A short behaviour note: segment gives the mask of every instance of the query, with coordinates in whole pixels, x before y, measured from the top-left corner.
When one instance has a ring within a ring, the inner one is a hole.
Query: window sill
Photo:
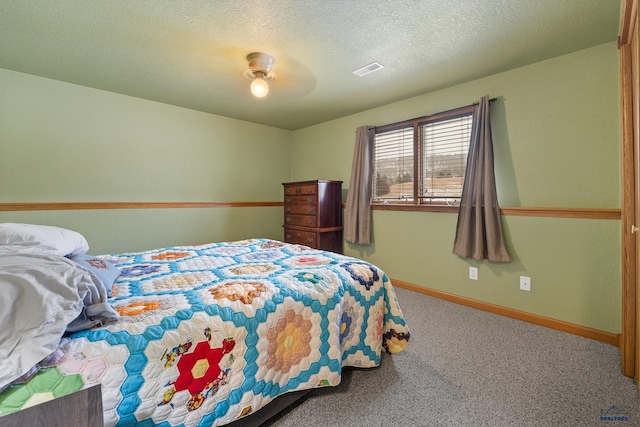
[[[415,205],[411,204],[390,204],[371,204],[372,210],[380,210],[403,211],[435,212],[452,213],[458,213],[459,209],[459,206],[442,205],[432,204]]]
[[[500,207],[501,215],[514,216],[543,217],[568,218],[594,219],[621,220],[621,210],[617,208],[613,209],[605,208],[554,208],[532,207]],[[422,205],[400,204],[371,204],[372,210],[401,211],[436,212],[451,213],[458,213],[460,206],[438,205]]]

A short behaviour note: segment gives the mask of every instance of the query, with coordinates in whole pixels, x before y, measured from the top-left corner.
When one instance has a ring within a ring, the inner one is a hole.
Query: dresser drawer
[[[302,184],[298,185],[285,185],[285,195],[313,195],[317,194],[317,184],[309,184],[307,185]]]
[[[285,225],[295,225],[309,227],[314,227],[316,224],[316,216],[305,215],[285,214]]]
[[[289,204],[285,206],[285,214],[292,214],[311,215],[315,215],[317,210],[315,205],[305,205]]]
[[[289,229],[285,228],[285,242],[288,243],[300,244],[308,246],[315,247],[316,245],[316,233]]]
[[[294,195],[290,196],[286,195],[284,201],[286,206],[287,205],[311,205],[315,206],[316,204],[316,197],[314,196],[298,196]]]

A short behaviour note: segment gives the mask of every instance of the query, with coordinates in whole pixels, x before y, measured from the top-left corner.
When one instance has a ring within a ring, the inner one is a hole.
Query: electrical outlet
[[[478,280],[478,268],[474,267],[469,267],[469,279],[474,280]]]
[[[527,291],[531,291],[531,278],[526,276],[520,276],[520,290]]]

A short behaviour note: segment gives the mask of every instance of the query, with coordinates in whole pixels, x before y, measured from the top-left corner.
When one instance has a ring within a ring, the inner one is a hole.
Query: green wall
[[[292,161],[292,179],[297,180],[317,178],[344,180],[344,188],[348,189],[356,126],[380,125],[431,114],[475,102],[483,95],[499,98],[491,107],[497,190],[501,206],[534,207],[620,208],[620,157],[618,52],[615,42],[420,96],[293,132]],[[451,254],[457,218],[455,214],[419,212],[373,211],[373,244],[369,246],[345,245],[345,253],[367,259],[380,267],[392,278],[418,285],[614,333],[621,332],[621,287],[620,220],[604,220],[502,216],[503,226],[512,263],[502,264],[467,260]],[[519,275],[532,277],[532,292],[519,291]],[[479,281],[468,280],[468,266],[479,267]]]
[[[282,200],[282,181],[338,178],[348,190],[356,126],[381,125],[470,104],[486,94],[499,100],[491,105],[498,194],[501,206],[597,208],[620,208],[620,156],[618,54],[615,42],[291,132],[0,69],[0,202],[75,202],[108,201],[127,202],[198,201],[229,202]],[[373,211],[373,245],[365,246],[345,245],[345,252],[374,262],[394,279],[614,333],[620,333],[621,242],[619,220],[575,219],[503,216],[503,226],[513,263],[499,264],[466,260],[451,254],[457,215],[444,213]],[[73,211],[0,212],[0,222],[27,222],[57,225],[78,230],[88,238],[92,253],[122,252],[171,245],[261,237],[282,239],[282,209],[278,207],[242,208],[89,210]],[[519,291],[519,275],[532,276],[532,292]],[[468,266],[479,267],[479,281],[468,280]]]
[[[287,131],[47,79],[0,69],[0,203],[17,202],[219,202],[276,201],[281,199],[282,182],[290,180],[290,157],[291,133]],[[281,208],[244,208],[12,212],[0,212],[1,222],[26,222],[57,225],[74,229],[86,235],[93,253],[118,252],[175,244],[198,243],[254,237],[282,238]]]

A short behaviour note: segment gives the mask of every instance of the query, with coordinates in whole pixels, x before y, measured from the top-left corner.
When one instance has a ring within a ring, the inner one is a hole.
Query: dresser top
[[[306,184],[327,183],[340,183],[340,184],[344,181],[330,180],[308,180],[306,181],[287,182],[281,184],[283,185],[300,184]]]

